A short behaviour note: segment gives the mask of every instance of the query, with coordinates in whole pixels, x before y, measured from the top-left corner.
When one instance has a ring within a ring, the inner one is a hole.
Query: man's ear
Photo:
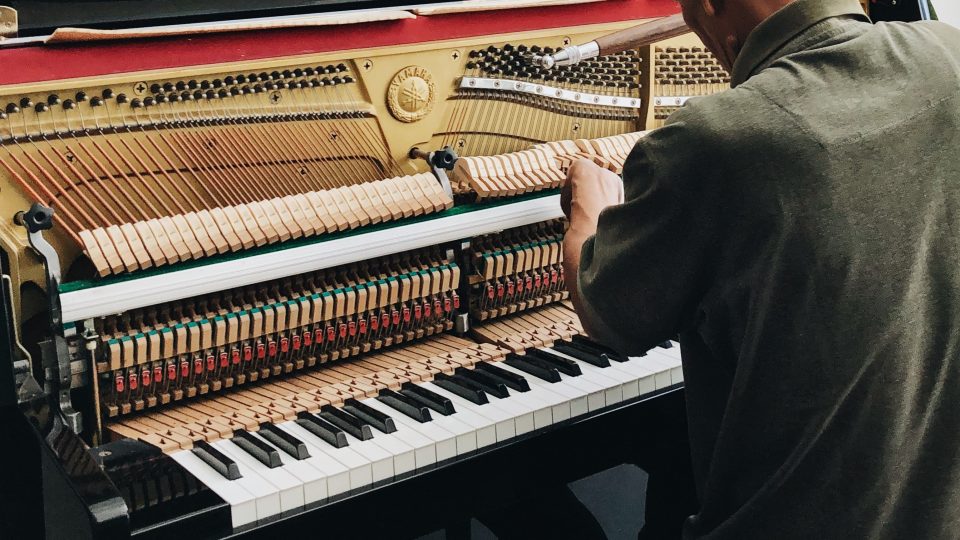
[[[715,17],[722,8],[723,4],[723,0],[700,0],[701,6],[702,11],[709,17]]]

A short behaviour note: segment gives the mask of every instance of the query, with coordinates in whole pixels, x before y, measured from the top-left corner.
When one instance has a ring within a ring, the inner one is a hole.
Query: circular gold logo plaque
[[[415,66],[408,66],[396,74],[388,87],[387,102],[390,110],[394,117],[403,122],[415,122],[427,116],[431,111],[435,101],[436,89],[432,76],[426,68]]]

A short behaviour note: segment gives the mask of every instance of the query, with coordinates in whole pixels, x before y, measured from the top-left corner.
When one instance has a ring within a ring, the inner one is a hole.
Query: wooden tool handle
[[[626,50],[638,48],[652,43],[681,35],[690,31],[681,14],[678,14],[626,29],[601,37],[596,40],[601,55],[615,54]]]

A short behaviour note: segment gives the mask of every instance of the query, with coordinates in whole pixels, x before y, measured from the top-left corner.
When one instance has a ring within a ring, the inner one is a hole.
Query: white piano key
[[[189,450],[171,453],[170,457],[176,461],[186,470],[214,492],[230,506],[232,527],[236,528],[256,522],[258,518],[257,503],[257,497],[243,488],[238,480],[228,480]]]
[[[591,381],[599,385],[604,388],[604,401],[607,406],[619,403],[624,400],[622,385],[622,379],[604,372],[604,368],[599,368],[588,363],[579,361],[572,357],[551,349],[543,349],[544,352],[575,362],[580,366],[582,372],[581,377],[585,380]]]
[[[416,468],[421,469],[436,464],[437,460],[436,453],[436,443],[418,431],[410,427],[406,421],[417,422],[402,413],[373,398],[368,398],[360,401],[361,402],[392,417],[397,425],[398,431],[390,435],[403,441],[413,449]]]
[[[293,476],[282,467],[269,468],[238,446],[231,440],[221,440],[210,444],[236,461],[243,475],[255,475],[274,486],[279,493],[280,499],[280,513],[302,509],[305,504],[302,484]],[[250,472],[245,474],[244,468]]]
[[[277,424],[277,426],[298,437],[307,447],[311,457],[304,460],[323,474],[326,477],[328,497],[334,497],[350,491],[350,478],[349,469],[343,464],[327,455],[314,445],[312,441],[300,436],[298,434],[286,429],[288,425],[296,425],[293,421]]]
[[[445,416],[431,410],[432,415],[435,420],[445,418],[454,418],[469,429],[474,435],[475,444],[478,449],[496,443],[496,437],[495,426],[489,423],[482,417],[477,416],[474,411],[464,408],[457,408],[455,405],[455,413],[450,416]],[[458,452],[461,452],[461,436],[458,434]]]
[[[432,421],[430,422],[421,423],[377,400],[376,405],[371,401],[370,405],[386,413],[393,415],[395,421],[402,422],[410,428],[425,436],[434,443],[436,451],[436,458],[438,463],[456,457],[457,453],[456,439],[455,435],[445,429],[438,426]]]
[[[513,439],[516,435],[516,429],[512,413],[505,410],[493,403],[478,405],[469,401],[430,382],[425,382],[420,385],[451,400],[457,410],[466,410],[471,411],[481,417],[489,419],[489,424],[495,427],[497,442]]]
[[[303,488],[304,504],[308,506],[328,499],[327,475],[311,464],[307,459],[299,460],[280,449],[278,449],[283,468],[300,482]],[[267,444],[274,446],[271,442],[262,437],[258,432],[252,434]]]
[[[553,423],[553,418],[551,406],[555,404],[555,400],[550,400],[544,399],[543,395],[539,392],[534,391],[532,386],[531,391],[523,392],[509,388],[509,398],[497,398],[491,395],[491,402],[495,399],[506,401],[513,406],[519,406],[526,412],[530,414],[529,418],[532,422],[515,418],[515,422],[517,422],[517,435],[547,427]]]
[[[678,384],[683,382],[683,376],[681,352],[679,344],[675,342],[670,342],[673,343],[673,347],[666,349],[656,347],[650,351],[663,357],[671,359],[672,365],[670,372],[671,376],[671,380],[673,384]]]
[[[257,520],[262,520],[277,516],[282,512],[279,489],[257,475],[249,468],[229,454],[226,454],[236,462],[239,471],[242,477],[234,481],[244,489],[253,495],[256,499],[256,512]],[[216,447],[216,442],[211,444]]]
[[[414,448],[405,442],[404,439],[397,435],[400,429],[398,425],[398,431],[390,434],[385,434],[378,431],[372,440],[381,448],[393,457],[393,467],[395,476],[400,476],[415,471],[417,467],[416,462]]]
[[[308,443],[319,452],[323,453],[341,464],[349,470],[350,489],[354,490],[370,486],[373,482],[372,463],[349,447],[335,448],[293,421],[278,425],[300,439]]]
[[[563,386],[558,383],[550,383],[525,373],[525,372],[501,362],[496,364],[500,368],[514,373],[524,377],[533,391],[537,389],[547,395],[553,396],[558,401],[551,408],[554,423],[562,422],[571,419],[571,403],[577,400],[582,401],[582,406],[586,411],[586,397],[581,394],[578,390]]]
[[[649,352],[644,356],[636,360],[656,370],[655,381],[657,390],[667,388],[673,384],[670,371],[674,366],[673,360],[654,352]]]
[[[377,437],[362,441],[347,433],[348,447],[366,458],[371,464],[371,470],[373,483],[378,483],[390,480],[394,477],[394,473],[393,456],[384,450],[378,445],[374,441]]]

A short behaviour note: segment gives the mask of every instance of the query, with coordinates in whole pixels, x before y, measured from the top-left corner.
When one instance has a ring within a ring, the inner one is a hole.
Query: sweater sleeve
[[[700,170],[709,150],[694,142],[695,134],[681,121],[652,132],[640,140],[626,163],[624,172],[625,204],[608,208],[600,215],[597,233],[583,245],[577,284],[583,304],[580,315],[598,339],[628,354],[639,354],[665,340],[675,338],[683,326],[692,319],[710,279],[709,267],[718,227],[719,206],[715,183]]]

